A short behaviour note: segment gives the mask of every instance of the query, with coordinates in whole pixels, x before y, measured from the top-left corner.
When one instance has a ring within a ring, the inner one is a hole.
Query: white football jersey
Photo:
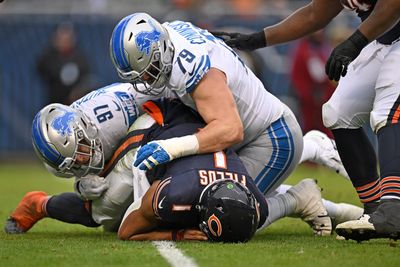
[[[139,115],[139,112],[135,98],[136,93],[133,87],[130,83],[115,83],[91,92],[80,99],[72,103],[71,107],[81,111],[88,116],[98,129],[99,137],[102,142],[105,160],[109,159],[113,153],[121,139],[126,136],[128,130]]]
[[[252,140],[264,131],[273,122],[280,118],[287,107],[277,98],[267,91],[261,82],[247,66],[243,62],[234,51],[221,40],[213,36],[206,30],[201,29],[188,22],[176,21],[168,23],[163,24],[169,34],[175,50],[174,54],[172,72],[168,87],[172,91],[187,105],[195,109],[195,104],[190,94],[210,68],[215,68],[224,72],[227,78],[227,82],[230,89],[236,102],[239,113],[243,123],[245,140],[235,148],[237,148]]]

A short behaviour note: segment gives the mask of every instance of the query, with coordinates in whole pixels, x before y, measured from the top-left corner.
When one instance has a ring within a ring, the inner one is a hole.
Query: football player
[[[400,137],[399,114],[399,100],[400,76],[396,74],[399,68],[400,56],[400,1],[396,0],[379,1],[375,0],[313,0],[310,4],[299,9],[282,22],[265,28],[260,32],[249,35],[234,33],[215,33],[226,40],[227,44],[238,49],[250,50],[286,42],[302,37],[325,26],[345,8],[356,12],[362,21],[358,28],[352,35],[333,50],[326,64],[326,72],[330,79],[339,81],[338,87],[328,102],[323,105],[323,118],[325,126],[331,129],[335,138],[341,158],[361,201],[364,205],[366,214],[356,222],[351,222],[338,227],[338,231],[348,237],[361,240],[378,237],[400,237],[400,159],[399,155],[400,145],[397,141]],[[377,161],[375,151],[361,127],[369,121],[378,138],[380,177],[377,171]]]
[[[105,230],[116,231],[125,210],[133,201],[133,196],[140,197],[145,191],[147,181],[146,177],[133,185],[135,180],[142,176],[132,166],[135,149],[140,145],[160,136],[153,133],[162,133],[169,130],[178,136],[186,133],[181,131],[176,131],[172,126],[186,121],[195,115],[189,108],[184,109],[182,105],[168,103],[161,105],[157,105],[153,102],[149,102],[143,106],[153,117],[146,114],[139,117],[132,126],[128,135],[124,138],[114,154],[105,166],[100,174],[104,179],[97,176],[78,179],[76,183],[77,191],[83,198],[71,192],[49,197],[43,192],[31,192],[26,195],[8,220],[5,229],[9,233],[22,233],[27,231],[39,220],[46,216],[70,223],[77,223],[91,227],[104,226]],[[99,143],[94,135],[85,132],[87,129],[79,126],[89,125],[90,121],[83,122],[77,111],[64,106],[50,105],[38,113],[33,126],[33,135],[34,145],[41,158],[60,172],[69,172],[79,175],[85,172],[97,147],[87,145]],[[267,200],[271,209],[264,227],[283,216],[296,214],[311,224],[316,234],[322,235],[329,234],[331,229],[330,220],[326,215],[326,210],[321,201],[321,195],[315,183],[311,179],[306,183],[301,183],[297,186],[292,187],[291,194],[281,194]],[[361,209],[343,204],[337,204],[325,201],[330,216],[340,221],[356,218]],[[60,120],[66,124],[62,131],[57,131],[59,127],[53,128],[54,123],[58,124]],[[72,149],[60,149],[68,142]],[[164,121],[162,114],[169,115],[168,120]],[[60,162],[68,162],[68,168],[64,164],[56,165]],[[97,174],[98,168],[89,168]],[[77,116],[66,115],[71,113]]]
[[[267,91],[261,82],[230,47],[207,31],[199,28],[188,22],[176,21],[161,24],[146,13],[135,13],[124,18],[117,24],[113,32],[110,43],[111,57],[120,77],[132,83],[137,91],[146,94],[160,96],[164,93],[173,93],[185,104],[198,111],[206,123],[203,130],[192,135],[153,141],[140,148],[134,165],[144,170],[180,157],[196,154],[211,153],[232,147],[237,153],[259,189],[265,194],[273,192],[288,176],[302,159],[302,155],[312,156],[319,155],[315,160],[344,173],[334,147],[330,144],[331,153],[314,153],[317,146],[307,145],[303,154],[303,143],[302,132],[292,111],[278,99]],[[310,143],[328,141],[327,138],[316,137],[311,134],[307,138]]]

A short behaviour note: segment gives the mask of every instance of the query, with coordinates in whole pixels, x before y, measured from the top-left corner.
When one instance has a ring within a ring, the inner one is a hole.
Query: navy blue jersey
[[[227,150],[210,154],[196,155],[178,159],[157,168],[153,174],[156,177],[161,180],[155,192],[152,205],[155,214],[159,221],[161,227],[170,228],[189,228],[198,227],[199,214],[195,206],[198,204],[201,193],[206,186],[218,179],[232,179],[245,185],[254,195],[260,206],[260,226],[265,222],[268,212],[267,204],[264,195],[260,192],[237,155],[232,149]],[[179,132],[192,132],[196,130],[197,124],[182,124],[173,128]]]
[[[384,44],[390,44],[394,41],[400,38],[400,20],[394,27],[378,38],[377,39],[378,42]],[[361,19],[363,21],[367,19],[375,7],[376,4],[378,0],[362,0],[364,1],[359,1],[364,4],[363,5],[362,11],[361,9],[357,9],[356,11],[358,15]]]
[[[161,180],[153,198],[153,209],[159,220],[160,226],[166,228],[181,228],[198,227],[198,213],[195,208],[198,203],[202,190],[209,184],[220,178],[233,179],[245,185],[255,196],[260,206],[260,226],[265,222],[268,212],[267,204],[263,194],[259,191],[237,155],[233,150],[228,149],[222,152],[184,157],[165,164],[160,165],[146,173],[150,184],[155,180]],[[200,115],[179,101],[165,99],[163,100],[146,102],[143,107],[145,111],[155,119],[158,123],[147,129],[133,130],[121,143],[124,149],[119,151],[107,165],[105,173],[130,149],[144,144],[153,140],[165,139],[193,134],[206,125]]]

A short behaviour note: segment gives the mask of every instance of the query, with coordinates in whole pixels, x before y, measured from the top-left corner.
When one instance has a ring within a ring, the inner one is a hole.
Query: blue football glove
[[[134,166],[139,168],[141,170],[149,170],[158,165],[164,163],[168,162],[172,160],[172,156],[166,151],[158,141],[152,141],[140,148],[137,153],[137,157],[135,163],[134,161]]]
[[[197,138],[195,135],[188,135],[188,136],[173,138],[164,140],[160,140],[152,141],[141,147],[137,152],[135,161],[133,165],[141,170],[149,170],[160,164],[166,163],[173,160],[184,156],[196,154],[199,146]]]

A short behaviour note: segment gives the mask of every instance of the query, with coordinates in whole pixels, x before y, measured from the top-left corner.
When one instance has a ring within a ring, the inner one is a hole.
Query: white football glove
[[[83,200],[93,200],[99,198],[109,187],[109,182],[105,178],[92,174],[90,174],[86,176],[81,178],[76,178],[75,181],[74,186],[75,192],[79,194]]]

